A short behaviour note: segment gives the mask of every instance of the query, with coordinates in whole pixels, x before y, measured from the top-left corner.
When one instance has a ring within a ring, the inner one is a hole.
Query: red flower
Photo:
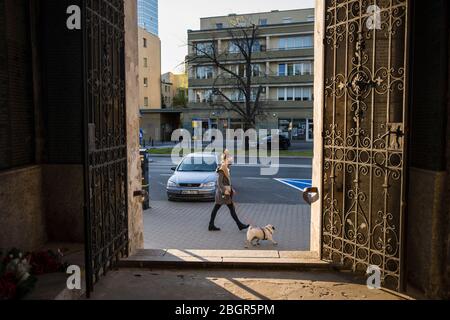
[[[47,252],[32,253],[30,260],[30,263],[32,267],[32,273],[36,275],[40,275],[46,273],[52,273],[57,272],[61,269],[61,264],[56,256],[51,254],[47,250]]]
[[[2,277],[0,279],[0,300],[11,300],[15,298],[16,296],[17,290],[17,286],[15,276],[13,273],[7,273]]]

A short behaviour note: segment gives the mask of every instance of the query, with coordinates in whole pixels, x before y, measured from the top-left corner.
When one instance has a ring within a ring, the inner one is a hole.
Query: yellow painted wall
[[[160,38],[139,27],[138,37],[139,43],[139,105],[141,109],[161,109],[161,43]],[[144,78],[148,78],[148,87],[144,86]],[[149,103],[146,107],[144,102],[146,96],[148,97]],[[143,60],[147,57],[148,64],[146,68]],[[144,47],[144,38],[147,39],[147,48]]]

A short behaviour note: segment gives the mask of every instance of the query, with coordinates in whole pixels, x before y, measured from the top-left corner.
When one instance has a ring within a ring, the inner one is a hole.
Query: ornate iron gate
[[[325,15],[325,79],[323,174],[322,259],[341,263],[355,271],[365,271],[370,264],[380,267],[382,284],[386,287],[398,290],[402,290],[403,236],[404,231],[406,142],[405,131],[407,127],[407,98],[406,93],[408,69],[407,61],[408,41],[408,0],[326,0]]]
[[[120,257],[128,255],[127,181],[127,150],[126,127],[124,48],[124,0],[89,0],[83,1],[83,5],[85,96],[85,125],[86,161],[85,169],[86,193],[86,278],[88,295],[100,277],[113,267]]]

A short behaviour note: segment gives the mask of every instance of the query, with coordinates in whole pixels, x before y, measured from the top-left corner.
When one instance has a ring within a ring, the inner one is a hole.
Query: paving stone
[[[145,248],[160,249],[175,249],[232,250],[245,250],[246,231],[239,231],[230,215],[226,206],[222,207],[217,215],[216,224],[222,230],[218,232],[211,232],[207,230],[213,203],[152,201],[150,209],[144,212],[144,228]],[[248,249],[255,251],[280,250],[285,251],[308,251],[310,246],[310,207],[306,205],[262,204],[236,204],[238,215],[243,222],[258,226],[263,226],[271,224],[277,228],[273,238],[280,244],[276,247],[266,241],[261,242],[261,246]]]

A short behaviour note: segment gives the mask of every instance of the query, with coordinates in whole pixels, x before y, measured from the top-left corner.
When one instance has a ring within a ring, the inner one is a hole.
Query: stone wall
[[[445,264],[444,271],[445,269],[446,293],[446,298],[450,300],[450,139],[447,137],[450,137],[450,57],[448,60],[448,73],[447,80],[448,78],[447,89],[447,130],[446,135],[447,139],[446,156],[447,165],[446,188],[446,196],[444,201],[445,205],[444,212],[445,219],[444,224],[447,226],[445,240],[446,255]],[[450,24],[447,16],[447,29],[448,41],[449,53],[450,51]]]
[[[139,197],[134,197],[133,193],[142,189],[142,182],[141,167],[139,149],[139,72],[138,45],[137,8],[137,0],[128,0],[124,2],[125,4],[125,29],[126,33],[125,46],[126,91],[127,119],[127,136],[128,158],[128,190],[129,242],[129,253],[132,254],[138,249],[143,248],[144,243],[143,234],[143,215],[142,204]]]
[[[0,245],[0,249],[8,249],[15,247],[27,251],[36,249],[44,245],[47,240],[45,224],[45,208],[42,184],[43,175],[41,166],[31,166],[25,168],[5,171],[0,173]]]
[[[43,188],[45,196],[46,211],[45,215],[46,219],[47,233],[49,242],[69,242],[84,243],[84,186],[83,165],[45,165],[43,168]]]

